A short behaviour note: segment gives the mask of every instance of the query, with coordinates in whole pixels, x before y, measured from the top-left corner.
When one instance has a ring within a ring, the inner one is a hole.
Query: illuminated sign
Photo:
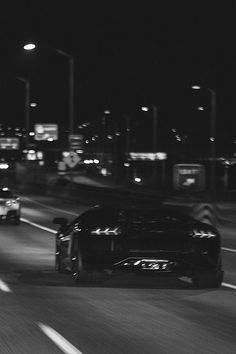
[[[13,138],[0,138],[0,150],[18,150],[19,148],[19,138],[15,138],[15,137]]]
[[[69,135],[69,146],[70,150],[83,150],[84,144],[84,139],[83,135],[79,134],[80,135]]]
[[[174,188],[180,190],[182,189],[196,191],[204,190],[205,186],[205,168],[203,165],[197,164],[175,164],[174,167],[173,176]]]
[[[34,130],[35,134],[34,139],[40,141],[40,140],[47,141],[51,141],[58,140],[58,125],[56,124],[46,124],[43,123],[39,124],[35,124],[34,126]]]
[[[158,152],[154,153],[150,152],[130,152],[128,158],[131,160],[135,160],[150,161],[163,160],[167,159],[167,154],[164,152]]]

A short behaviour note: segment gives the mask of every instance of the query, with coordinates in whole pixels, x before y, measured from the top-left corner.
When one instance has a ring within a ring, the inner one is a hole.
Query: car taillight
[[[198,239],[206,238],[211,239],[209,238],[214,238],[218,235],[217,234],[213,232],[208,230],[209,231],[197,229],[193,229],[190,233],[190,236],[193,238],[200,238]]]
[[[102,235],[111,236],[115,235],[116,236],[121,234],[121,230],[120,227],[106,227],[100,228],[98,227],[90,231],[90,234],[95,235]]]

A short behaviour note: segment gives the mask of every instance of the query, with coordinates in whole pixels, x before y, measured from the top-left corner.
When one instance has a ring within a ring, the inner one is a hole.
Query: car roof
[[[163,205],[155,207],[144,206],[140,205],[134,205],[121,207],[116,205],[104,205],[100,204],[90,207],[89,211],[97,211],[109,215],[113,215],[115,214],[125,218],[144,217],[171,217],[186,220],[195,220],[185,212],[184,212],[177,207]]]

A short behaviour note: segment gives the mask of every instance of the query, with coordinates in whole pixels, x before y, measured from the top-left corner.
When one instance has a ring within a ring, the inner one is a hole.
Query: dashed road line
[[[222,285],[222,286],[230,288],[236,290],[236,285],[234,285],[227,283],[223,282]]]
[[[42,226],[42,225],[32,222],[27,219],[23,218],[21,218],[21,221],[36,227],[43,230],[48,232],[51,233],[56,234],[57,232],[56,230]]]
[[[34,200],[28,197],[23,197],[24,199],[29,200],[29,201],[41,206],[50,210],[57,211],[65,214],[65,213],[70,215],[77,216],[78,216],[78,213],[71,212],[58,208],[54,208],[56,207],[49,206],[45,204]]]
[[[53,341],[57,347],[58,347],[66,354],[82,354],[82,352],[80,351],[75,347],[68,341],[56,331],[52,328],[42,323],[38,323],[39,328],[43,331],[43,333]]]
[[[236,253],[236,249],[227,248],[225,247],[220,248],[225,251],[227,251],[231,252]]]
[[[0,279],[0,290],[4,292],[12,292],[12,291],[5,282]]]

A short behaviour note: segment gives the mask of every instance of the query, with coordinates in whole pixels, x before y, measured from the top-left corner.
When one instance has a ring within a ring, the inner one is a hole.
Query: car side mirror
[[[68,224],[68,222],[67,218],[61,217],[57,217],[53,219],[53,224],[58,224],[62,226],[64,226]]]

